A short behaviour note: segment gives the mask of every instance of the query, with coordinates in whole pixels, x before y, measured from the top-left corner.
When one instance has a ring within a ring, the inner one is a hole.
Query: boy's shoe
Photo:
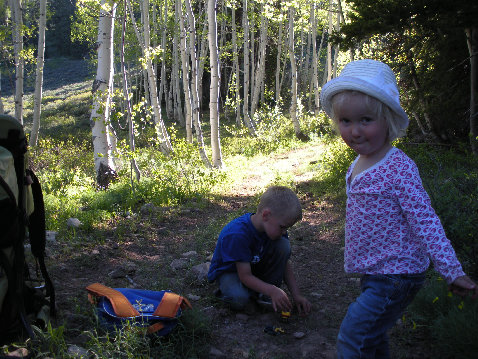
[[[267,296],[260,293],[257,298],[256,301],[257,304],[261,307],[265,309],[269,309],[271,310],[273,309],[272,305],[272,301],[270,297]]]

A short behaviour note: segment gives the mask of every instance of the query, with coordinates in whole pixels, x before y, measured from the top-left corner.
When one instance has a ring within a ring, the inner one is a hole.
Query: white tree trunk
[[[173,90],[174,108],[174,112],[177,119],[180,125],[184,127],[186,126],[183,110],[180,87],[180,72],[178,54],[178,46],[179,40],[178,33],[179,32],[175,31],[173,37],[173,65],[172,78],[171,80],[174,85]],[[175,16],[178,22],[176,11]],[[189,135],[189,140],[193,139]]]
[[[297,137],[301,140],[308,140],[308,137],[302,133],[299,120],[297,114],[297,68],[295,56],[294,43],[294,25],[295,9],[292,5],[289,9],[289,52],[291,67],[291,74],[292,78],[290,115],[294,128],[295,133]]]
[[[192,113],[193,123],[195,127],[199,150],[201,158],[206,167],[211,168],[212,166],[206,154],[205,149],[200,118],[200,104],[198,90],[199,83],[198,82],[198,61],[196,47],[195,17],[192,10],[190,0],[185,1],[189,27],[189,51],[191,62],[191,82],[192,104]]]
[[[255,125],[253,119],[249,115],[249,98],[250,76],[250,65],[249,61],[250,57],[249,40],[249,32],[248,9],[247,0],[243,0],[243,14],[242,12],[243,19],[242,19],[244,35],[244,50],[243,73],[243,120],[251,135],[255,135]]]
[[[254,117],[255,112],[257,108],[259,99],[259,94],[263,92],[261,92],[261,88],[264,80],[265,70],[266,51],[268,38],[267,37],[267,29],[268,23],[267,19],[264,15],[263,9],[261,9],[260,41],[259,48],[258,64],[256,73],[254,77],[256,78],[255,85],[253,90],[253,94],[251,106],[251,116]]]
[[[192,143],[192,102],[189,81],[189,69],[187,55],[188,52],[187,47],[187,43],[186,39],[187,35],[185,30],[182,9],[181,0],[176,0],[176,18],[179,23],[180,27],[180,48],[182,71],[183,86],[183,90],[185,95],[185,108],[186,116],[185,120],[186,132],[186,138],[189,143]]]
[[[233,56],[233,66],[235,77],[235,103],[236,123],[237,127],[241,125],[240,110],[240,78],[239,71],[238,50],[237,41],[236,14],[235,8],[233,5],[232,10],[232,34]]]
[[[132,113],[128,83],[128,71],[126,67],[124,56],[125,52],[124,44],[125,44],[126,25],[127,11],[125,2],[124,4],[124,8],[122,30],[122,36],[120,56],[122,76],[122,84],[124,99],[124,105],[128,126],[128,138],[129,142],[130,150],[133,154],[135,151],[135,138],[134,123],[132,119]],[[139,182],[141,177],[141,173],[139,169],[134,156],[131,156],[130,162],[131,170],[135,172],[137,182]],[[134,190],[134,184],[132,174],[130,178],[132,187]]]
[[[219,92],[220,80],[219,61],[217,41],[216,3],[216,0],[208,0],[208,6],[207,10],[209,27],[208,36],[209,42],[210,64],[211,74],[210,97],[209,107],[210,107],[211,144],[212,150],[212,163],[215,168],[221,168],[223,167],[221,150],[219,128]]]
[[[282,43],[283,21],[279,21],[279,27],[277,45],[276,71],[275,74],[275,99],[276,105],[278,105],[280,100],[280,95],[281,89],[280,85],[281,83],[280,79],[281,67]]]
[[[161,152],[168,154],[172,151],[172,147],[169,136],[161,116],[160,106],[158,98],[158,93],[156,83],[156,77],[153,70],[153,66],[150,51],[149,15],[149,0],[143,0],[141,9],[143,21],[143,29],[144,37],[142,37],[137,28],[130,1],[128,0],[128,7],[130,15],[134,28],[142,49],[143,56],[145,60],[150,96],[152,103],[151,103],[153,111],[156,130]]]
[[[327,66],[327,82],[331,80],[332,78],[332,62],[333,64],[332,55],[332,45],[330,41],[327,41],[327,60],[326,58]],[[333,0],[329,0],[328,21],[328,33],[329,37],[332,34],[333,30]]]
[[[102,0],[100,14],[99,18],[97,47],[98,57],[98,63],[96,79],[93,84],[93,103],[90,121],[92,132],[95,168],[97,179],[97,183],[100,188],[107,188],[112,180],[116,177],[116,170],[114,164],[109,130],[111,95],[113,76],[113,36],[114,18],[116,11],[116,3],[106,0]]]
[[[40,0],[39,23],[38,44],[37,59],[36,78],[34,100],[33,125],[30,133],[29,146],[36,146],[38,138],[40,125],[41,104],[42,98],[43,75],[44,61],[45,39],[46,17],[46,0]]]
[[[320,105],[319,101],[320,95],[319,97],[318,72],[318,60],[317,45],[316,47],[317,39],[316,41],[317,35],[317,23],[315,14],[316,10],[316,6],[315,2],[312,2],[311,7],[312,36],[312,81],[312,87],[314,98],[314,104],[313,111],[315,115],[318,115]],[[319,48],[319,52],[320,52],[325,31],[322,31],[322,37],[321,42]]]
[[[23,49],[23,27],[22,12],[23,12],[21,0],[10,0],[10,7],[12,12],[12,16],[14,52],[15,64],[15,95],[14,99],[15,103],[15,118],[23,125],[23,93],[24,71],[24,60],[22,55]]]

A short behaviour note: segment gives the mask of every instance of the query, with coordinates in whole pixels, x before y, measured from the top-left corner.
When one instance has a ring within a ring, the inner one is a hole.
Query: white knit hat
[[[409,120],[407,115],[400,105],[399,95],[395,75],[389,66],[381,62],[369,59],[352,61],[344,67],[339,76],[329,81],[323,86],[320,97],[320,103],[325,112],[331,117],[332,109],[332,105],[331,100],[334,95],[345,90],[355,90],[366,94],[377,99],[388,106],[396,115],[398,130],[405,130],[408,126]]]

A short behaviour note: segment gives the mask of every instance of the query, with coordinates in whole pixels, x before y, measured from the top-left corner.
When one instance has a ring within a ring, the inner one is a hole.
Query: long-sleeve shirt
[[[433,209],[428,195],[423,187],[416,164],[402,151],[393,147],[379,162],[357,175],[351,180],[352,171],[359,157],[357,157],[348,170],[346,177],[347,198],[345,254],[345,271],[350,272],[370,274],[399,274],[424,272],[428,267],[431,259],[435,268],[449,284],[458,277],[464,275],[462,268],[450,243],[446,236],[440,220]]]

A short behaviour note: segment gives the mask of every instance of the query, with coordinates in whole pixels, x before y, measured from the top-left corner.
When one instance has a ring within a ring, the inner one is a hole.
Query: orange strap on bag
[[[132,317],[139,316],[139,313],[132,305],[123,294],[116,290],[112,288],[103,285],[99,283],[95,283],[90,285],[86,288],[88,292],[88,297],[91,303],[96,303],[92,296],[99,297],[107,297],[110,301],[117,316],[126,318],[127,317]]]
[[[192,308],[190,302],[186,298],[174,293],[168,292],[163,294],[164,295],[160,303],[153,314],[153,315],[158,316],[170,318],[174,318],[179,308],[183,309],[187,307]]]

